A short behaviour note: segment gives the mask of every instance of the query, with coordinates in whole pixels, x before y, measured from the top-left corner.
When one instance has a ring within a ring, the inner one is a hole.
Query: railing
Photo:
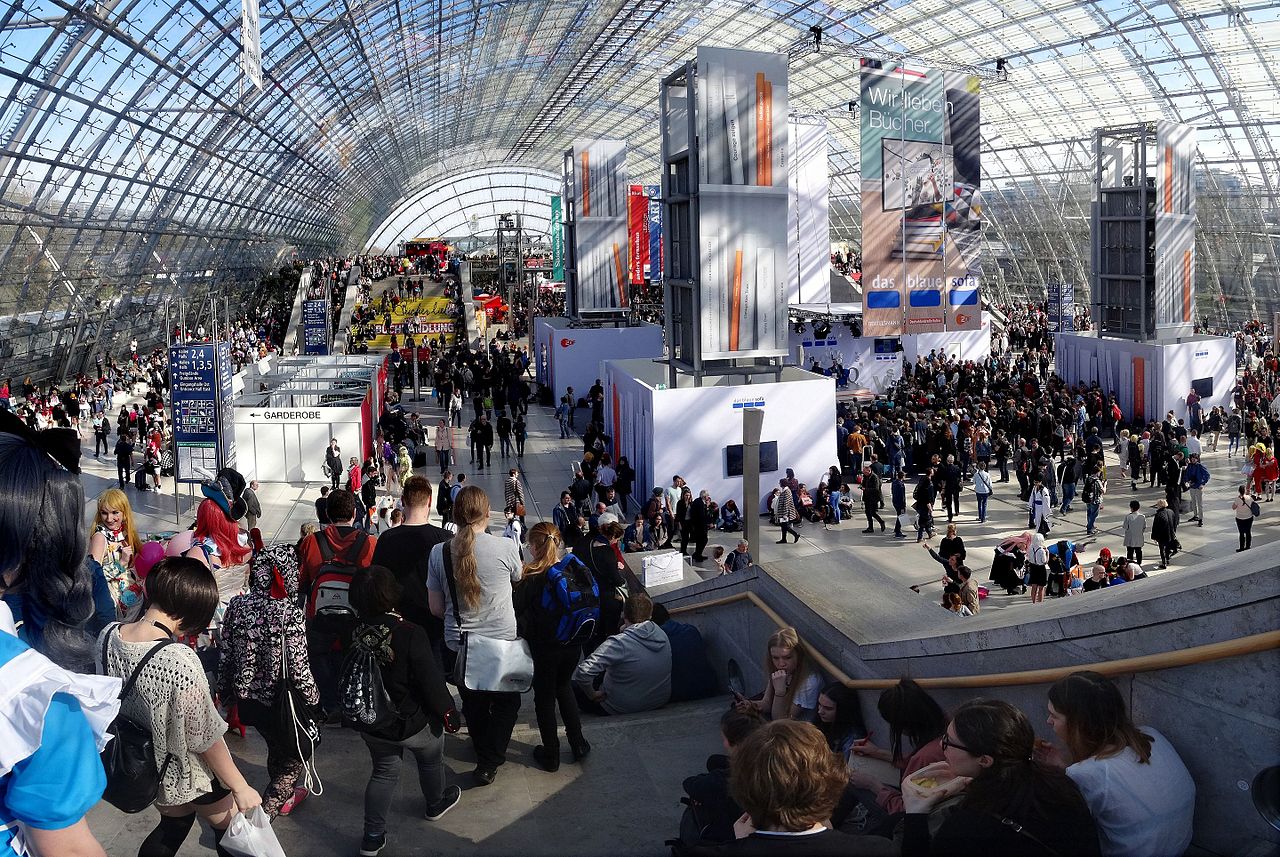
[[[920,686],[928,688],[966,689],[1036,685],[1052,683],[1082,669],[1088,669],[1110,677],[1206,663],[1227,658],[1253,654],[1280,648],[1280,631],[1270,631],[1231,640],[1167,652],[1089,664],[981,675],[913,678]],[[755,606],[780,628],[791,626],[777,612],[752,591],[671,609],[672,616],[745,601]],[[812,645],[806,643],[806,651],[825,673],[852,689],[884,689],[898,684],[898,678],[870,679],[852,679]]]

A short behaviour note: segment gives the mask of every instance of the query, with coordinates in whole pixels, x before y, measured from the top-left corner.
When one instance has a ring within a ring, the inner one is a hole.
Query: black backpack
[[[391,699],[383,682],[379,652],[389,650],[392,629],[382,625],[364,625],[358,627],[353,636],[351,650],[344,661],[339,679],[338,690],[343,724],[357,731],[372,733],[383,732],[400,720],[401,715]]]
[[[133,814],[150,807],[157,799],[160,784],[173,755],[167,754],[162,765],[157,769],[152,731],[120,712],[107,730],[112,737],[100,756],[106,776],[106,786],[102,798],[122,812]],[[176,644],[169,640],[157,642],[142,658],[124,683],[118,698],[121,702],[130,694],[140,674],[149,661],[164,647]],[[105,672],[107,661],[107,649],[111,631],[107,631],[102,644],[102,664]],[[121,623],[115,623],[114,628],[118,630]]]

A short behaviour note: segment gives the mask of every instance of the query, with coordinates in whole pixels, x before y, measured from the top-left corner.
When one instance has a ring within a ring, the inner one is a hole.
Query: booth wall
[[[914,363],[918,355],[926,357],[934,350],[955,355],[962,360],[983,360],[990,356],[992,331],[990,313],[982,312],[980,329],[910,334],[901,336],[903,348],[902,358]]]
[[[538,380],[551,388],[557,400],[570,385],[575,389],[575,398],[584,396],[598,377],[603,379],[602,361],[613,359],[644,358],[658,358],[662,356],[663,332],[661,327],[649,324],[632,327],[571,328],[567,319],[538,319],[536,326],[535,342],[539,361],[545,344],[547,357],[544,378],[540,369]]]
[[[321,420],[269,417],[281,413],[278,409],[237,407],[234,411],[238,453],[238,468],[246,478],[267,482],[328,482],[322,471],[326,447],[330,438],[336,438],[343,453],[344,465],[351,456],[362,457],[362,407],[317,408]],[[285,413],[296,414],[296,409]]]
[[[1055,370],[1070,384],[1091,384],[1096,381],[1105,392],[1115,394],[1125,417],[1132,418],[1140,412],[1146,419],[1159,419],[1171,409],[1180,418],[1187,419],[1186,396],[1195,380],[1213,378],[1213,395],[1201,398],[1205,413],[1215,406],[1230,407],[1236,371],[1235,339],[1227,337],[1208,337],[1168,343],[1141,343],[1125,340],[1064,333],[1055,337]]]
[[[833,355],[839,352],[844,367],[850,369],[850,389],[868,389],[877,394],[885,392],[901,375],[901,353],[875,355],[875,337],[854,337],[843,324],[835,324],[826,340],[815,340],[810,328],[805,334],[798,334],[792,329],[789,334],[791,361],[807,369],[816,359],[823,368],[830,367]]]
[[[811,380],[731,386],[660,390],[653,393],[653,447],[655,484],[669,485],[672,476],[679,473],[695,491],[707,490],[718,504],[733,496],[742,506],[743,496],[742,476],[727,476],[726,446],[742,443],[742,408],[735,407],[735,402],[763,400],[764,420],[760,442],[778,442],[778,471],[760,474],[761,499],[765,498],[790,466],[798,478],[815,490],[826,469],[837,462],[835,434],[835,380],[816,376]]]
[[[637,503],[643,504],[655,486],[653,457],[654,451],[652,411],[654,390],[631,375],[616,362],[607,360],[604,367],[604,380],[606,388],[606,433],[612,437],[612,454],[616,460],[624,455],[636,473],[632,497]]]

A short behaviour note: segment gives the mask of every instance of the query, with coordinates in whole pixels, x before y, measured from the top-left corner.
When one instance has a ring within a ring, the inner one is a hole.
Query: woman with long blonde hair
[[[764,672],[768,679],[763,697],[758,700],[745,701],[773,720],[788,718],[809,720],[817,707],[817,699],[822,686],[822,678],[811,670],[807,651],[796,630],[790,626],[776,631],[767,641]]]
[[[125,493],[118,488],[109,488],[98,497],[93,529],[89,541],[89,553],[92,563],[96,563],[95,574],[100,569],[115,605],[117,618],[124,619],[143,601],[143,590],[134,570],[134,560],[143,545],[137,533],[131,506]]]
[[[529,556],[514,594],[516,614],[521,637],[529,641],[534,663],[533,684],[535,711],[542,743],[534,748],[533,755],[540,766],[549,771],[556,771],[561,763],[556,709],[558,703],[574,761],[580,761],[591,749],[582,734],[580,715],[570,680],[581,656],[583,642],[591,636],[599,616],[599,591],[590,572],[578,557],[564,552],[563,538],[554,523],[544,521],[534,525],[528,536]],[[565,600],[580,607],[567,610]]]
[[[458,530],[448,542],[435,546],[430,554],[427,583],[429,606],[433,614],[444,619],[446,669],[453,670],[463,631],[494,639],[512,641],[517,640],[517,627],[511,587],[523,577],[517,546],[509,539],[489,534],[490,502],[482,488],[469,485],[461,490],[455,500],[451,517]],[[507,749],[520,707],[520,693],[472,691],[458,683],[464,714],[478,762],[474,774],[478,786],[489,785],[496,777],[497,768],[505,762]]]

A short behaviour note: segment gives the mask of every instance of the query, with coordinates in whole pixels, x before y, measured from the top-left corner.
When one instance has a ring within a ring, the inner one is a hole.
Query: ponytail
[[[490,511],[488,498],[483,489],[473,485],[464,487],[458,494],[453,506],[452,515],[457,531],[450,541],[450,551],[456,584],[463,606],[473,611],[479,607],[482,590],[475,553],[475,536],[473,528],[476,524],[487,521]]]

